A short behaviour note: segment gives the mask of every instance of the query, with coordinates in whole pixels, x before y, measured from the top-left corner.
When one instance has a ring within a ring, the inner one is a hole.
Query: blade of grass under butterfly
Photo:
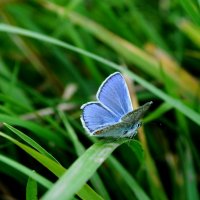
[[[131,174],[120,164],[120,162],[111,155],[107,160],[106,162],[110,164],[113,169],[117,171],[116,173],[118,173],[122,176],[124,181],[130,188],[137,198],[137,199],[141,200],[146,199],[150,199],[148,196],[138,184]],[[144,162],[144,153],[141,144],[136,140],[127,141],[132,143],[131,148],[134,152],[137,157],[138,161],[142,163]],[[94,140],[94,138],[89,138],[92,140]]]
[[[89,52],[82,49],[78,48],[56,39],[42,34],[12,26],[4,24],[0,24],[0,31],[8,32],[22,35],[40,40],[54,44],[65,48],[84,55],[94,59],[117,70],[124,71],[128,74],[137,82],[143,86],[157,96],[163,100],[168,103],[181,112],[186,116],[199,125],[200,125],[200,115],[195,111],[190,108],[181,102],[181,101],[170,96],[165,93],[137,75],[124,68],[121,67],[121,66],[114,63],[101,57]]]
[[[53,199],[66,200],[71,199],[76,192],[88,181],[97,169],[108,157],[116,148],[125,142],[129,140],[127,139],[118,139],[120,140],[114,142],[110,142],[105,140],[102,140],[98,142],[93,145],[80,157],[74,162],[68,170],[54,185],[43,197],[42,200],[55,200]],[[62,186],[64,185],[65,187]]]
[[[1,136],[6,139],[7,139],[13,143],[18,146],[34,158],[43,165],[54,174],[58,177],[61,177],[66,170],[66,169],[52,160],[45,156],[41,154],[35,150],[30,147],[25,145],[11,137],[7,135],[2,132],[0,132],[0,136]],[[81,186],[84,186],[77,191],[76,190],[77,195],[81,198],[87,200],[93,199],[102,200],[103,198],[99,195],[86,184]]]
[[[118,164],[114,165],[116,164],[112,164],[112,161],[110,163],[110,158],[114,157],[111,155],[110,155],[106,162],[113,165],[112,166],[114,170],[115,169],[119,174],[123,174],[122,176],[124,180],[125,184],[126,182],[127,184],[133,192],[138,194],[134,194],[139,198],[137,199],[143,200],[142,198],[146,196],[149,199],[148,195],[144,192],[142,188],[136,183],[138,185],[134,188],[140,187],[140,188],[137,193],[137,188],[136,190],[132,187],[136,181],[134,179],[130,173],[114,158],[116,163]],[[131,141],[131,142],[133,145],[131,149],[132,149],[140,162],[142,163],[144,158],[144,153],[141,144],[136,140]],[[91,137],[89,139],[94,142],[96,141],[95,138]],[[139,194],[141,193],[145,193],[144,194]],[[74,121],[70,121],[73,122],[74,124]],[[76,126],[78,125],[73,124]],[[141,199],[140,196],[140,195],[141,195]],[[121,167],[118,167],[119,166]]]
[[[58,111],[58,113],[63,122],[65,127],[67,131],[67,137],[68,135],[71,139],[74,146],[76,152],[78,156],[80,156],[85,152],[85,148],[79,140],[73,128],[69,122],[67,118],[62,111]],[[93,185],[98,192],[107,200],[111,199],[98,173],[96,172],[91,178],[90,180]]]
[[[124,181],[128,185],[135,195],[139,200],[143,200],[143,198],[146,199],[150,199],[146,193],[143,190],[137,183],[136,181],[130,173],[121,165],[117,159],[115,159],[111,154],[107,160],[108,163],[112,165],[113,169],[114,169],[118,172],[116,173],[122,174]],[[143,163],[144,161],[144,152],[142,147],[140,143],[136,140],[127,141],[130,142],[134,145],[131,145],[131,150],[134,151],[135,154],[140,163]],[[94,142],[95,142],[95,138],[90,137],[90,140]],[[139,188],[138,190],[136,189]],[[133,187],[134,186],[136,187]]]

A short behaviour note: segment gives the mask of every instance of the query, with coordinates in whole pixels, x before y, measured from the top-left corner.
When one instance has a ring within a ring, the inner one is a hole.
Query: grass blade
[[[200,27],[196,26],[189,21],[185,19],[181,19],[183,20],[177,22],[177,25],[182,32],[187,35],[190,39],[196,46],[200,48]]]
[[[66,170],[66,169],[52,160],[45,156],[41,154],[35,150],[19,142],[13,138],[7,135],[2,132],[0,132],[0,136],[7,139],[18,146],[34,158],[49,170],[58,177],[62,176],[62,175]],[[102,200],[101,196],[100,196],[93,190],[87,185],[84,185],[78,192],[77,190],[77,195],[81,197],[80,198],[87,200],[93,199]]]
[[[118,70],[125,71],[137,82],[139,83],[154,94],[171,105],[193,121],[199,125],[200,125],[200,115],[196,112],[185,105],[179,100],[172,97],[171,97],[165,93],[149,83],[150,82],[146,81],[137,75],[121,67],[121,66],[114,63],[94,54],[84,50],[75,47],[59,40],[37,33],[27,30],[12,26],[11,26],[4,24],[0,24],[0,31],[9,32],[26,36],[54,44],[71,50],[78,53],[85,55],[113,68]],[[184,85],[186,85],[185,82]]]
[[[76,152],[78,156],[80,156],[85,152],[85,148],[79,140],[73,128],[66,117],[62,111],[58,111],[59,115],[62,120],[67,131],[68,136],[70,137],[73,144]],[[96,190],[99,193],[107,200],[111,199],[110,198],[108,193],[98,173],[96,172],[91,178],[90,180]]]
[[[2,114],[0,114],[0,122],[7,123],[12,124],[10,125],[15,125],[20,126],[29,130],[34,134],[38,136],[40,138],[44,139],[46,141],[50,141],[62,148],[65,148],[66,144],[65,143],[59,136],[55,134],[51,131],[35,123],[30,121],[26,121],[21,119],[17,117],[12,117],[8,115]]]
[[[76,192],[90,179],[93,174],[97,169],[117,147],[127,141],[129,140],[127,139],[120,139],[116,142],[107,142],[104,140],[98,142],[93,145],[80,157],[74,162],[69,169],[54,185],[51,190],[50,190],[43,196],[42,200],[55,200],[53,199],[66,200],[71,199]]]
[[[49,153],[42,147],[32,139],[20,131],[13,127],[5,123],[4,124],[5,126],[18,136],[23,140],[29,144],[31,146],[37,150],[42,154],[48,157],[59,164],[59,162]]]
[[[144,123],[148,123],[149,122],[157,119],[163,115],[165,113],[171,109],[172,109],[172,106],[167,103],[164,103],[158,107],[155,111],[151,113],[146,117],[145,118],[143,121]]]
[[[163,62],[161,67],[160,61],[152,57],[144,51],[128,41],[116,35],[90,19],[86,17],[75,12],[69,11],[55,4],[43,0],[43,6],[48,9],[54,12],[63,17],[67,18],[74,24],[76,24],[90,32],[93,35],[115,50],[121,55],[128,61],[137,66],[142,70],[148,74],[162,82],[163,82],[163,77],[161,71],[162,69],[168,79],[173,82],[175,88],[180,90],[184,96],[193,97],[197,96],[200,97],[197,93],[199,88],[198,81],[185,70],[179,66],[170,65],[166,65]]]
[[[31,170],[23,165],[5,156],[1,154],[0,155],[0,162],[2,162],[14,168],[24,174],[28,176],[29,177],[30,177],[39,183],[46,188],[50,189],[49,188],[54,184],[51,182],[47,179],[43,177],[37,173],[35,171],[33,174],[33,170]]]
[[[124,168],[114,157],[110,157],[109,160],[109,164],[110,162],[112,166],[118,171],[119,171],[121,176],[124,177],[124,180],[134,193],[138,200],[150,200],[150,199],[145,193],[143,190],[134,179],[129,173],[128,171],[124,169]]]
[[[184,9],[186,11],[193,21],[194,22],[199,26],[200,26],[200,21],[199,8],[192,2],[194,1],[188,0],[181,0],[179,1],[182,6]]]
[[[188,144],[186,138],[181,138],[183,139],[179,141],[178,146],[181,158],[182,165],[184,174],[184,176],[185,182],[184,180],[185,187],[185,191],[186,199],[191,200],[199,200],[199,195],[196,176],[195,173],[196,175],[194,168],[192,155]]]
[[[37,183],[34,179],[30,178],[29,178],[27,183],[26,192],[26,200],[38,200],[37,195],[38,191],[37,193]]]

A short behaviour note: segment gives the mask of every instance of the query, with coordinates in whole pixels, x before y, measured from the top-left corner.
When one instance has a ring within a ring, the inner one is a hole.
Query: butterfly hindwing
[[[97,99],[104,105],[120,119],[122,117],[129,112],[130,112],[133,110],[131,101],[128,89],[125,81],[121,74],[118,72],[116,72],[108,77],[102,84],[99,89],[97,93]]]
[[[118,118],[116,118],[116,116],[104,107],[99,103],[97,102],[90,102],[84,105],[80,108],[84,110],[83,111],[81,119],[83,125],[88,131],[92,136],[92,132],[97,131],[95,130],[101,129],[105,127],[113,124],[117,122],[118,122]]]
[[[130,112],[126,115],[121,118],[122,121],[127,122],[131,122],[133,124],[137,123],[144,115],[151,105],[152,103],[152,101],[151,101],[149,102],[148,102],[141,106],[137,109],[131,112]]]

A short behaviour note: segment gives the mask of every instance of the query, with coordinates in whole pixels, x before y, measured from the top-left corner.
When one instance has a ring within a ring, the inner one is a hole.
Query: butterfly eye
[[[137,124],[137,128],[140,128],[142,124],[143,123],[139,122]]]

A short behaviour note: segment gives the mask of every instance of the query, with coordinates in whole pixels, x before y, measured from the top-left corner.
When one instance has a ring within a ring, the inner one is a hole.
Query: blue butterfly
[[[128,137],[132,138],[136,134],[137,130],[141,125],[140,119],[149,108],[152,102],[147,103],[135,110],[133,109],[129,93],[128,88],[124,79],[121,73],[117,72],[112,74],[107,78],[105,80],[101,85],[96,95],[97,101],[93,102],[89,102],[80,106],[83,111],[81,118],[82,125],[91,136],[104,137],[111,137],[115,138],[122,137]]]

